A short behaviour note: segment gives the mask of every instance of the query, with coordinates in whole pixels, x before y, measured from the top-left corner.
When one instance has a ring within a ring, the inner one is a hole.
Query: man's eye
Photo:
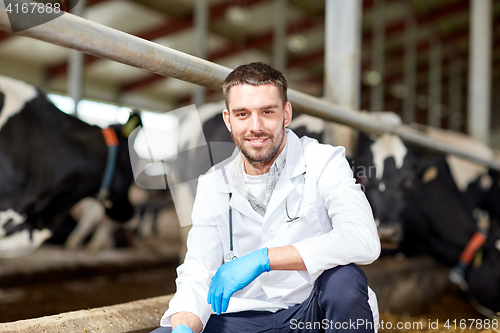
[[[238,112],[237,117],[243,117],[247,115],[247,113],[241,112],[243,113],[239,113]]]
[[[265,114],[269,114],[272,113],[272,110],[265,110],[264,112]]]

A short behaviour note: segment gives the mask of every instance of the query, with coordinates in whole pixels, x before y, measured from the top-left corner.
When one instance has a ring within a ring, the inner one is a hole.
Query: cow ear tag
[[[483,261],[483,253],[482,249],[477,249],[479,250],[475,253],[473,261],[473,264],[472,264],[474,268],[478,268],[482,265]]]
[[[430,166],[425,172],[422,178],[424,184],[426,184],[435,179],[438,175],[438,170],[436,166]]]

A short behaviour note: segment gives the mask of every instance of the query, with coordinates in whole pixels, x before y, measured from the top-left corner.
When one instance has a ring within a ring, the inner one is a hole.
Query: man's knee
[[[349,264],[351,265],[339,266],[323,272],[323,274],[319,277],[315,288],[320,297],[320,300],[328,302],[332,304],[338,303],[344,306],[350,302],[360,302],[368,300],[368,291],[366,275],[364,273],[359,267],[354,264]]]

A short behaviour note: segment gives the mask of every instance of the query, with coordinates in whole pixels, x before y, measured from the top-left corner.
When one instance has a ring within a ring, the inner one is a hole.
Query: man
[[[378,321],[378,310],[374,293],[367,287],[366,276],[355,264],[369,264],[377,258],[380,252],[380,245],[371,209],[360,186],[356,184],[344,155],[344,148],[325,145],[306,137],[300,139],[287,127],[292,117],[292,107],[287,98],[287,81],[280,72],[262,62],[237,67],[226,79],[223,88],[227,108],[223,112],[224,121],[241,153],[233,154],[234,158],[217,165],[199,179],[192,217],[193,224],[188,237],[188,250],[184,264],[178,268],[177,291],[161,321],[159,332],[169,332],[172,325],[174,333],[191,332],[256,332],[341,331],[374,332],[374,319]]]

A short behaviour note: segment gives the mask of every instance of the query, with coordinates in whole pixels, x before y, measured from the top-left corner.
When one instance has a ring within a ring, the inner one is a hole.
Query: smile
[[[262,147],[267,142],[268,138],[256,138],[254,139],[247,139],[248,142],[254,147]]]

